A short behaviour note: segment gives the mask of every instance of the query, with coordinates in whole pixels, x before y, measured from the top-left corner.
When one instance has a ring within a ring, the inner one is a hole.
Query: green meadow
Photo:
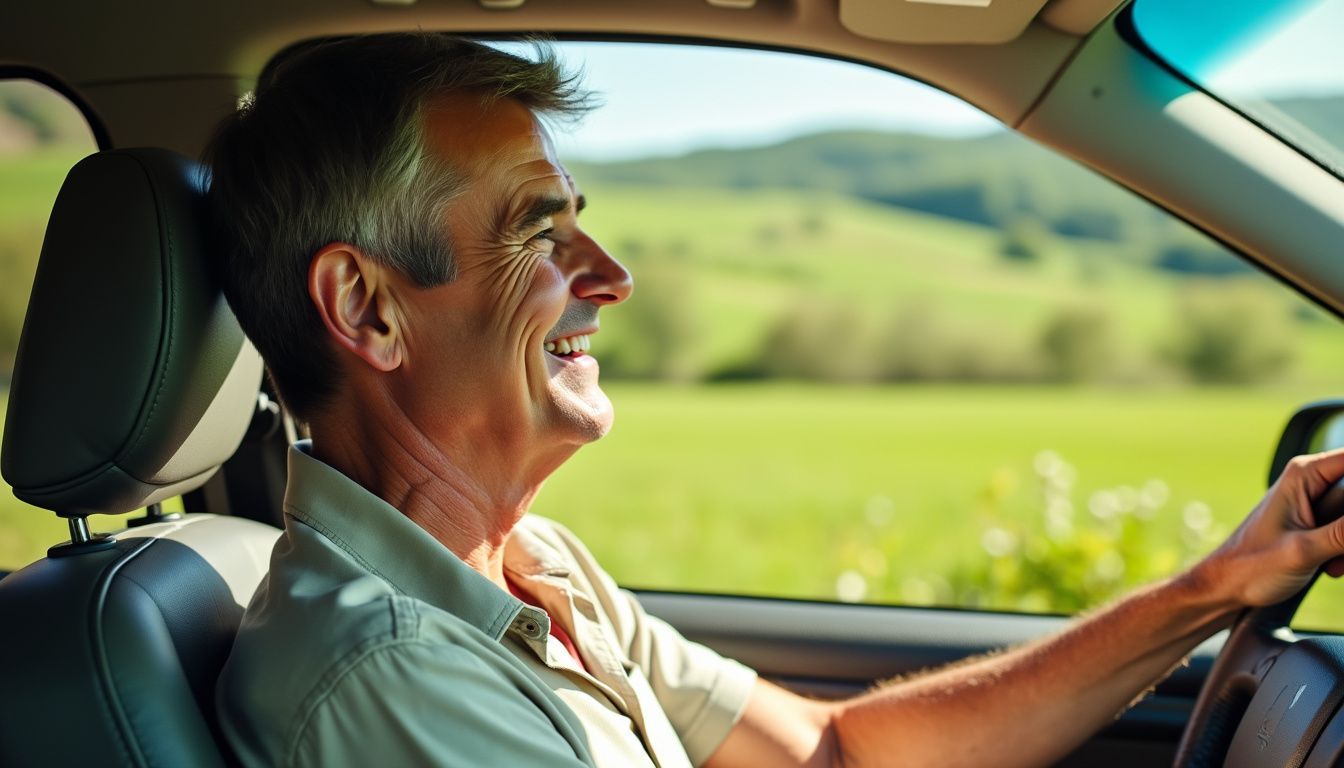
[[[1059,601],[969,600],[949,590],[948,579],[991,560],[986,533],[992,530],[1039,530],[1047,526],[1042,460],[1057,456],[1075,476],[1068,489],[1077,540],[1121,546],[1135,566],[1108,585],[1111,593],[1168,573],[1207,550],[1238,522],[1264,492],[1270,455],[1282,426],[1297,404],[1320,393],[1292,388],[1243,392],[1213,388],[1134,393],[1068,388],[981,386],[840,387],[759,384],[677,388],[623,383],[606,387],[617,411],[616,427],[604,440],[583,449],[550,480],[533,508],[574,528],[621,583],[641,587],[837,600],[842,577],[862,577],[864,602],[957,604],[1015,610],[1059,611]],[[1131,509],[1119,514],[1146,517],[1120,541],[1099,536],[1095,500],[1141,495],[1159,489],[1147,511]],[[1300,614],[1305,625],[1344,627],[1344,596],[1319,589],[1326,599],[1313,601]]]

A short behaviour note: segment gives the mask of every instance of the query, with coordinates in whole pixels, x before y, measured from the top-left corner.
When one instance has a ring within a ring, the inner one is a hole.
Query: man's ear
[[[310,297],[332,340],[357,356],[377,370],[387,372],[396,369],[402,362],[402,338],[385,268],[367,257],[356,247],[340,242],[326,245],[316,253],[310,263],[307,286]]]

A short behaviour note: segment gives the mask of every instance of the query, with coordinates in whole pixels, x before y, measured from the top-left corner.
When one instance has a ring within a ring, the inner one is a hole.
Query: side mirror
[[[1331,399],[1303,405],[1290,419],[1284,429],[1271,464],[1268,480],[1272,486],[1292,458],[1296,456],[1344,447],[1344,399]],[[1338,485],[1328,493],[1335,493],[1341,490]]]

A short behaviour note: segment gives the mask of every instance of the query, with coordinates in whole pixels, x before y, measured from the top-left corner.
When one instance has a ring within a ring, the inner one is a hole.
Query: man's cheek
[[[523,335],[548,334],[559,320],[570,294],[565,283],[554,265],[538,265],[525,284],[521,284],[507,301],[509,314],[519,321]],[[538,347],[543,339],[538,339]]]
[[[553,261],[547,260],[537,266],[532,275],[530,291],[528,297],[528,303],[533,311],[546,317],[548,331],[558,321],[568,302],[569,287],[563,274]]]

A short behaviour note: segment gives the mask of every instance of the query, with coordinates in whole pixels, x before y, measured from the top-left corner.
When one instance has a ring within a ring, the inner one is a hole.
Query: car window
[[[637,286],[629,303],[606,309],[592,347],[617,413],[613,433],[581,451],[550,480],[533,509],[572,527],[620,582],[633,587],[809,599],[1058,613],[1073,613],[1177,569],[1211,549],[1259,499],[1278,433],[1297,405],[1338,391],[1337,359],[1344,345],[1339,323],[1205,236],[1122,189],[1022,138],[963,103],[906,78],[853,64],[782,53],[642,44],[562,44],[562,56],[582,65],[607,104],[577,127],[559,127],[558,147],[590,202],[582,217],[586,229],[631,268]],[[1303,613],[1307,624],[1330,625],[1329,606]]]
[[[0,382],[6,398],[19,338],[44,232],[53,202],[67,171],[80,159],[97,148],[88,124],[80,111],[62,95],[41,84],[27,79],[0,80],[0,269],[5,277],[0,282]],[[52,514],[21,503],[6,488],[0,495],[0,571],[12,571],[44,555],[46,548],[70,537],[65,523]],[[124,517],[96,516],[89,519],[94,530],[109,530],[124,527]],[[5,411],[0,407],[0,421]]]
[[[1344,50],[1338,44],[1340,30],[1344,28],[1344,0],[1284,0],[1276,3],[1241,0],[1220,4],[1218,13],[1209,15],[1207,5],[1196,0],[1139,0],[1133,5],[1132,19],[1139,36],[1154,53],[1190,79],[1275,131],[1279,136],[1344,177]]]

